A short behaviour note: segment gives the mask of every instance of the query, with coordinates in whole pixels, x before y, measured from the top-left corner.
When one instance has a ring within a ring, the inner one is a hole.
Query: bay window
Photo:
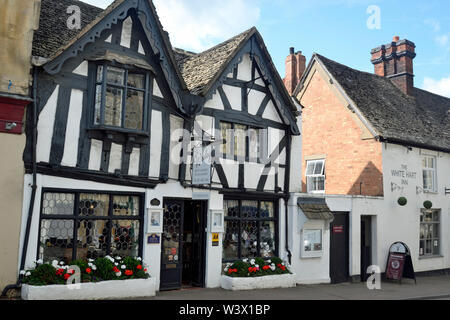
[[[149,74],[138,70],[121,68],[104,64],[97,66],[96,74],[95,97],[94,125],[100,126],[120,128],[133,131],[146,131],[147,129],[144,123],[148,94]]]

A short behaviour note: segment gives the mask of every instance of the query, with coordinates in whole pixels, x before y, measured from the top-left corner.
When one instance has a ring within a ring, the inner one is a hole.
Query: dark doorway
[[[206,233],[206,210],[207,203],[200,201],[186,201],[185,204],[184,229],[183,246],[183,259],[182,282],[183,286],[205,287],[205,269],[206,241],[205,237]]]
[[[161,248],[161,279],[160,290],[174,290],[181,289],[183,285],[204,287],[205,281],[206,241],[206,218],[207,202],[175,199],[164,199],[164,221]]]
[[[330,225],[330,277],[333,284],[345,282],[349,281],[349,213],[334,213],[335,217],[334,221]]]
[[[372,264],[372,216],[361,216],[361,281],[363,282],[367,281],[368,277],[367,270]]]

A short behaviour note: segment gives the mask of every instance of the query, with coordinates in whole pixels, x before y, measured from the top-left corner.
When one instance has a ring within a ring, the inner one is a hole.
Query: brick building
[[[414,87],[414,75],[413,60],[416,56],[414,43],[395,36],[391,43],[376,48],[371,51],[371,61],[376,69],[374,74],[358,71],[314,53],[306,69],[303,56],[292,49],[286,61],[286,77],[284,81],[287,88],[298,100],[302,107],[302,171],[297,178],[302,180],[302,191],[308,197],[325,198],[328,206],[335,216],[330,229],[329,261],[321,261],[330,266],[330,277],[332,282],[345,281],[349,278],[364,279],[368,265],[379,265],[384,272],[390,245],[400,240],[409,246],[416,271],[423,272],[450,269],[449,225],[450,197],[449,193],[450,179],[450,99],[436,95]],[[431,209],[424,209],[424,201],[430,201],[433,205]],[[407,204],[403,206],[398,203],[400,198],[406,198]]]

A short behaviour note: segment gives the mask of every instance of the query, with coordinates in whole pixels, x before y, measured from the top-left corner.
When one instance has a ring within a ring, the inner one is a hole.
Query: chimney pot
[[[290,49],[290,54],[293,55],[295,51],[295,49],[296,48],[292,47]]]
[[[283,80],[289,94],[292,94],[299,83],[305,71],[306,67],[306,58],[302,55],[301,51],[295,53],[295,48],[291,46],[290,51],[290,55],[286,58],[286,62],[285,66],[286,70],[286,74],[284,80]]]
[[[393,39],[394,42],[398,42],[400,39],[400,37],[398,36],[394,36]]]

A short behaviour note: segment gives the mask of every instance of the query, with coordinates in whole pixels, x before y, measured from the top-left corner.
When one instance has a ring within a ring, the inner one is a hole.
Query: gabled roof
[[[99,16],[104,10],[102,9],[77,0],[41,0],[41,13],[39,23],[39,29],[34,32],[32,55],[45,58],[50,58],[57,53],[58,50],[64,47],[79,34],[82,30]],[[67,12],[67,8],[72,5],[76,5],[80,8],[81,18],[81,30],[74,29],[72,30],[66,27],[68,15]]]
[[[198,54],[190,53],[179,49],[175,49],[175,53],[178,57],[178,64],[184,79],[190,91],[195,94],[204,93],[210,83],[215,77],[228,63],[237,51],[241,44],[244,44],[254,32],[256,28],[252,28],[216,46]]]
[[[318,54],[314,54],[310,64],[317,59],[324,66],[332,78],[336,81],[364,118],[378,134],[380,139],[409,146],[427,148],[440,151],[450,152],[450,99],[416,88],[413,96],[408,96],[395,86],[388,78],[369,73],[356,70],[336,62]],[[297,95],[301,89],[302,83],[296,90]]]

